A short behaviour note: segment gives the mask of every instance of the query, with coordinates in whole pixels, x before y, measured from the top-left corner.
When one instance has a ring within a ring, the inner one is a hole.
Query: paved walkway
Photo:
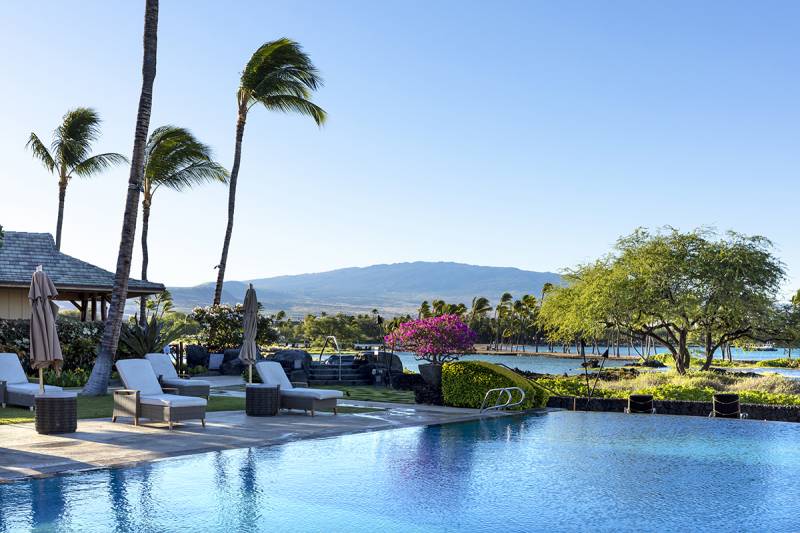
[[[229,449],[278,444],[298,440],[396,428],[456,422],[476,419],[482,417],[478,410],[416,405],[389,404],[374,402],[342,401],[342,405],[381,407],[386,410],[366,413],[332,415],[328,413],[319,413],[315,417],[284,411],[277,417],[248,417],[242,411],[208,413],[206,428],[193,421],[178,425],[170,432],[162,422],[136,427],[123,419],[114,424],[108,419],[79,420],[78,432],[59,436],[38,435],[31,423],[0,426],[0,483],[32,477],[46,476],[65,472],[124,465],[182,455]],[[502,412],[487,416],[505,416]]]

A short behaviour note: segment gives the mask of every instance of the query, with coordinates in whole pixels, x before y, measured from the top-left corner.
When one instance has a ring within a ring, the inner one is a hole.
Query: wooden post
[[[81,322],[87,322],[88,304],[87,297],[85,294],[81,294],[81,299],[80,318]]]
[[[96,296],[93,295],[91,301],[91,321],[97,321],[97,300]]]
[[[101,308],[100,306],[101,319],[104,323],[107,319],[107,303],[105,295],[101,295]]]

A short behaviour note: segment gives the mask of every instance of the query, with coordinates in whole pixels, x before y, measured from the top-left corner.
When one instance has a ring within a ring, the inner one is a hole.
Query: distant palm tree
[[[96,111],[90,108],[80,107],[69,111],[64,115],[62,122],[53,134],[53,139],[49,150],[36,134],[32,132],[26,146],[48,171],[58,176],[59,198],[56,233],[56,247],[60,251],[66,190],[72,176],[89,177],[114,165],[128,162],[127,158],[117,153],[107,153],[90,156],[91,146],[100,135],[100,118]]]
[[[108,384],[114,357],[117,350],[122,323],[134,244],[140,191],[144,175],[145,152],[152,106],[153,86],[156,72],[158,10],[158,0],[146,0],[144,27],[142,75],[143,79],[136,121],[132,162],[129,178],[117,264],[108,314],[100,346],[90,377],[83,389],[82,395],[97,396],[107,394]]]
[[[482,317],[493,309],[488,298],[484,297],[473,297],[470,310],[470,323],[474,322],[477,318]]]
[[[500,343],[502,336],[502,320],[510,309],[511,303],[513,300],[513,296],[508,292],[504,292],[501,296],[499,303],[495,307],[495,317],[497,330],[496,331],[496,349],[499,349]]]
[[[420,306],[418,310],[418,319],[427,318],[431,316],[431,310],[430,305],[427,301],[423,301]]]
[[[304,53],[300,45],[290,39],[282,38],[264,44],[256,51],[248,62],[241,76],[237,99],[238,109],[236,129],[234,159],[229,182],[228,220],[218,272],[213,304],[218,305],[221,299],[228,254],[233,228],[237,183],[241,157],[242,140],[248,113],[254,105],[261,104],[271,111],[294,112],[310,116],[319,126],[325,122],[326,114],[324,110],[310,101],[311,92],[322,86],[322,80],[308,55]]]
[[[196,185],[211,182],[227,182],[229,174],[223,166],[212,160],[212,151],[210,147],[197,140],[188,129],[167,125],[155,129],[150,136],[145,149],[145,164],[143,186],[141,247],[142,245],[142,279],[147,281],[149,260],[148,247],[149,217],[154,194],[161,186],[177,191],[184,191]],[[140,323],[143,327],[147,324],[146,309],[147,296],[140,299]]]

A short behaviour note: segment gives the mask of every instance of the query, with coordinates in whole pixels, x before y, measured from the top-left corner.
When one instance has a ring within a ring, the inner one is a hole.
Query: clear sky
[[[669,1],[555,2],[382,1],[216,2],[162,0],[160,13],[158,63],[151,128],[169,123],[187,127],[213,147],[220,163],[231,166],[238,76],[251,53],[265,41],[286,35],[302,43],[326,78],[315,100],[329,112],[329,123],[320,130],[308,118],[253,111],[247,124],[228,280],[402,261],[441,260],[555,271],[606,252],[618,236],[641,226],[672,225],[686,229],[705,224],[773,238],[795,286],[800,284],[800,242],[796,207],[800,184],[800,2]],[[48,139],[67,108],[93,106],[105,121],[97,150],[130,154],[141,75],[142,1],[6,2],[0,16],[0,102],[0,223],[10,230],[55,231],[57,183],[23,148],[31,130]],[[227,195],[223,186],[207,186],[184,194],[161,191],[155,196],[151,221],[150,279],[186,286],[214,279],[224,233]],[[128,170],[120,168],[90,180],[74,180],[68,188],[63,251],[114,270]],[[138,276],[140,254],[137,245],[133,274]]]

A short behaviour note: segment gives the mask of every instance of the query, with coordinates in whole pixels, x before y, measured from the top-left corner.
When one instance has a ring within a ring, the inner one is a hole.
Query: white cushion
[[[116,367],[124,384],[126,389],[136,390],[140,391],[141,395],[158,395],[163,394],[163,390],[159,384],[156,375],[150,362],[145,359],[127,359],[118,361],[117,360]]]
[[[179,378],[175,379],[162,379],[162,384],[165,386],[206,386],[210,387],[211,383],[207,381],[191,379],[182,379]]]
[[[281,395],[288,397],[297,397],[312,398],[318,400],[343,398],[343,392],[336,390],[301,388],[294,388],[285,392],[281,389]]]
[[[169,394],[158,394],[154,395],[140,396],[140,404],[174,407],[207,406],[207,401],[203,398],[187,396],[181,396]]]
[[[151,364],[156,375],[162,377],[162,381],[168,379],[179,379],[177,372],[173,365],[171,355],[160,353],[148,353],[145,357]]]
[[[27,383],[28,381],[22,366],[17,355],[10,353],[0,353],[0,381],[5,381],[9,384],[14,383]]]
[[[39,393],[40,388],[38,383],[29,383],[16,383],[7,385],[7,390],[10,392],[18,393],[35,395]],[[45,393],[55,392],[61,392],[62,388],[57,386],[45,385]]]
[[[292,390],[293,387],[282,367],[280,363],[272,361],[262,361],[255,364],[258,373],[263,383],[269,385],[280,385],[281,392]]]

